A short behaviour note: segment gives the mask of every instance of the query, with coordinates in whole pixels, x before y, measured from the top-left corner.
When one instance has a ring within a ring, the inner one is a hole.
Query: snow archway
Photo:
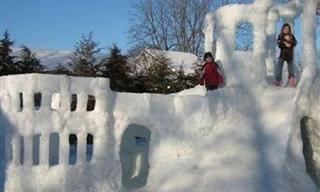
[[[300,123],[301,127],[301,135],[303,143],[303,154],[305,159],[306,167],[308,173],[315,183],[319,186],[320,186],[320,148],[319,144],[320,140],[320,128],[317,122],[312,119],[308,117],[303,117]]]
[[[149,145],[151,134],[150,130],[143,126],[133,124],[128,126],[124,133],[122,137],[120,152],[120,156],[122,172],[122,184],[125,188],[130,189],[136,189],[142,187],[147,184],[147,181],[149,169],[149,164],[148,160],[149,152]]]
[[[315,42],[316,36],[315,26],[316,16],[316,7],[318,0],[312,0],[308,1],[300,0],[294,0],[287,3],[278,5],[275,0],[256,0],[254,3],[245,5],[230,5],[222,7],[213,12],[208,13],[205,20],[204,35],[205,33],[205,51],[210,51],[215,54],[215,58],[221,62],[228,80],[227,85],[231,86],[239,84],[246,84],[252,87],[252,83],[242,83],[245,82],[253,82],[259,85],[266,85],[266,77],[267,69],[272,69],[275,63],[276,47],[276,25],[279,18],[284,18],[284,21],[294,27],[295,19],[303,14],[301,27],[303,30],[302,38],[303,50],[303,58],[304,71],[301,77],[301,82],[310,82],[316,77],[316,46]],[[252,23],[254,30],[254,39],[253,52],[244,54],[235,51],[235,35],[237,25],[243,22],[248,22]]]

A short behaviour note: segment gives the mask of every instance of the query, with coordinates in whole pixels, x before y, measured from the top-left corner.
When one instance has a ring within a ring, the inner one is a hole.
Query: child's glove
[[[204,80],[205,79],[201,78],[199,83],[202,87],[204,84]]]
[[[223,84],[224,83],[224,79],[222,75],[219,75],[218,80],[219,80],[219,84]]]

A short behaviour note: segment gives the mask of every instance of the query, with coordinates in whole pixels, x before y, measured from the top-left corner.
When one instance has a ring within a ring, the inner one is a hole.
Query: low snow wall
[[[215,188],[219,191],[248,192],[263,191],[315,191],[315,187],[304,169],[304,164],[300,160],[290,161],[292,154],[288,152],[291,147],[301,144],[301,137],[293,134],[291,120],[287,115],[292,113],[286,110],[293,105],[295,90],[253,89],[242,86],[225,87],[210,93],[206,96],[175,94],[170,95],[148,94],[117,93],[110,91],[108,79],[75,77],[60,75],[29,74],[0,77],[0,156],[5,157],[0,163],[1,191],[130,191],[158,191],[162,192],[181,191],[210,191]],[[293,180],[298,180],[297,185],[292,189],[289,184]],[[290,167],[298,164],[298,176]],[[292,150],[300,157],[303,152]],[[92,147],[92,154],[88,156],[88,151]],[[76,135],[76,154],[74,144]],[[70,163],[71,157],[76,162]],[[88,107],[89,100],[93,106]],[[274,113],[278,117],[274,121]],[[89,135],[93,136],[89,142]]]
[[[70,191],[78,189],[86,191],[102,180],[107,178],[108,170],[111,169],[107,162],[103,171],[98,165],[102,162],[106,162],[113,158],[113,143],[110,131],[113,120],[110,110],[114,104],[114,94],[109,89],[109,79],[97,78],[84,78],[54,75],[31,74],[25,75],[4,76],[0,78],[0,119],[1,135],[5,140],[4,154],[6,158],[4,175],[5,183],[2,188],[6,191]],[[76,164],[73,166],[69,165],[69,134],[75,134],[77,138]],[[93,152],[91,162],[87,161],[86,155],[88,146],[87,139],[89,133],[93,138]],[[93,97],[95,102],[94,110],[87,110],[89,96]],[[58,135],[57,140],[52,140],[54,135]],[[76,95],[76,99],[72,100],[72,95]],[[110,186],[106,182],[106,188]],[[54,164],[50,163],[52,159]]]
[[[163,186],[159,191],[169,191],[175,188],[175,183],[168,179],[167,184],[160,183],[176,170],[181,169],[177,177],[185,176],[190,170],[197,170],[198,159],[201,154],[200,146],[194,144],[214,129],[219,124],[228,122],[235,118],[240,107],[244,108],[247,102],[237,103],[239,97],[233,89],[228,90],[228,95],[218,90],[211,97],[147,94],[117,93],[110,91],[108,79],[75,77],[59,75],[27,74],[0,77],[0,118],[1,138],[4,145],[0,148],[5,158],[2,162],[3,191],[106,191],[133,190],[135,186],[130,184],[131,181],[123,181],[126,170],[133,179],[147,179],[146,187],[141,191],[154,190],[154,186]],[[149,140],[143,132],[134,132],[129,134],[128,138],[134,140],[126,143],[122,141],[128,127],[136,125],[145,127],[150,133]],[[76,162],[70,166],[71,141],[69,135],[76,135],[77,143]],[[93,154],[89,161],[87,155],[89,134],[93,136]],[[89,96],[96,98],[94,110],[87,111]],[[139,156],[139,149],[147,144],[149,149]],[[130,144],[137,144],[137,148],[120,149],[121,147]],[[132,154],[138,151],[136,155],[130,154],[121,158],[121,150]],[[211,99],[219,102],[210,102]]]

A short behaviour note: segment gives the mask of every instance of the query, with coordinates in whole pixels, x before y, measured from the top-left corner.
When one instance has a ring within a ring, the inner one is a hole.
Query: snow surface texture
[[[304,1],[301,10],[308,18],[304,18],[305,35],[304,40],[305,67],[299,85],[296,89],[270,86],[266,82],[266,78],[267,36],[268,12],[272,9],[273,1],[267,0],[257,0],[254,4],[222,7],[215,13],[221,18],[220,33],[224,38],[218,38],[216,54],[224,69],[228,86],[206,94],[201,86],[172,95],[117,93],[110,91],[108,79],[74,77],[36,74],[0,77],[0,154],[3,158],[0,163],[1,191],[116,191],[203,192],[217,191],[222,192],[317,192],[316,186],[307,171],[301,127],[305,127],[312,133],[318,133],[318,123],[312,123],[301,126],[301,120],[307,117],[315,122],[319,122],[320,104],[320,83],[316,67],[316,54],[310,49],[315,47],[315,21],[313,16],[315,0]],[[237,21],[249,19],[255,27],[255,45],[252,53],[231,52],[234,42],[234,31]],[[93,152],[91,161],[87,156],[87,136],[90,132],[93,136]],[[88,112],[88,94],[95,97],[95,109]],[[77,149],[69,144],[69,134],[77,134]],[[315,150],[313,155],[315,167],[319,167],[319,150]],[[40,134],[38,147],[34,147],[34,136]],[[315,149],[319,148],[313,136],[310,140]],[[38,96],[34,99],[34,93],[41,93],[41,103]],[[70,158],[76,163],[70,166]],[[34,163],[38,155],[39,163]],[[39,147],[39,153],[34,152]]]

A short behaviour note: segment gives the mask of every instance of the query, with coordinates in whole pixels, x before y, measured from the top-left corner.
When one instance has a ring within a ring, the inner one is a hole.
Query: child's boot
[[[282,85],[281,84],[281,81],[275,81],[274,80],[273,85],[278,86]]]
[[[289,79],[289,83],[291,87],[295,88],[296,86],[296,79],[294,77],[290,77]]]

